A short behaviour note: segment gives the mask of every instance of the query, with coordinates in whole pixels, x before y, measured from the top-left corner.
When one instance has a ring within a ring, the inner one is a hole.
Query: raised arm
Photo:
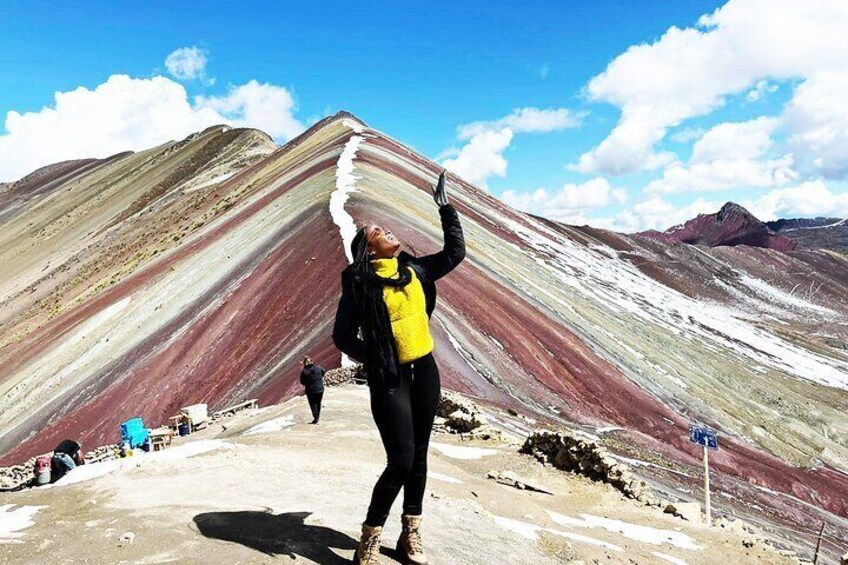
[[[360,325],[356,311],[353,296],[353,291],[350,280],[343,274],[342,279],[342,294],[338,304],[333,331],[333,341],[338,349],[356,362],[363,363],[366,359],[366,347],[364,342],[359,336]]]
[[[437,185],[433,189],[435,202],[439,205],[439,209],[444,239],[444,245],[442,250],[434,254],[419,258],[415,262],[423,268],[429,280],[436,281],[452,271],[465,257],[466,252],[463,232],[458,215],[453,206],[449,204],[445,192],[445,172],[443,171],[440,175]]]

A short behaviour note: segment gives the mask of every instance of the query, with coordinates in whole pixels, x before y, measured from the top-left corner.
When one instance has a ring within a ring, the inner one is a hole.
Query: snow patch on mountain
[[[354,160],[360,144],[364,141],[364,137],[360,135],[353,135],[346,143],[337,163],[336,174],[336,189],[330,196],[329,210],[334,223],[338,226],[343,242],[343,248],[349,262],[353,262],[350,246],[357,231],[357,227],[351,215],[346,211],[344,207],[351,193],[357,191],[356,182],[359,178],[354,175]],[[356,123],[350,120],[344,120],[345,125],[357,132]]]
[[[589,536],[542,527],[537,525],[499,516],[495,516],[495,522],[499,525],[508,530],[518,534],[527,539],[533,540],[537,540],[539,531],[545,532],[572,540],[596,546],[602,547],[606,549],[619,552],[624,551],[621,547]]]
[[[618,520],[585,514],[581,514],[581,519],[572,518],[552,511],[547,511],[551,518],[559,524],[566,527],[601,528],[611,532],[617,533],[629,539],[654,545],[669,544],[679,548],[693,550],[701,550],[704,546],[697,545],[691,537],[681,532],[664,529],[659,529],[642,525],[629,523]]]
[[[794,345],[731,315],[725,308],[688,297],[650,278],[629,263],[615,260],[577,244],[530,217],[524,217],[523,223],[499,214],[498,221],[522,240],[536,256],[536,263],[564,284],[615,311],[627,313],[648,323],[655,324],[689,339],[697,339],[704,343],[717,343],[757,362],[805,379],[848,391],[848,363],[806,351]],[[773,289],[771,297],[793,302],[797,306],[822,308]]]
[[[18,506],[16,509],[14,504],[7,504],[5,505],[0,505],[0,544],[24,543],[20,539],[22,536],[21,531],[33,525],[35,514],[47,506]]]

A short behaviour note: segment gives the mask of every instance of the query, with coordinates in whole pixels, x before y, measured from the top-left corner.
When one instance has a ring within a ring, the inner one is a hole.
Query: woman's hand
[[[443,170],[440,175],[437,184],[433,188],[433,194],[434,200],[439,207],[444,206],[448,204],[448,200],[445,191],[445,177],[447,171]]]

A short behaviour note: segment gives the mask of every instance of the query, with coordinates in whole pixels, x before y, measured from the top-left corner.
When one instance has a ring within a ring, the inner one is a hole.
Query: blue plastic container
[[[149,436],[149,431],[144,426],[142,418],[137,417],[129,420],[121,424],[121,434],[122,442],[125,442],[129,444],[132,449],[143,445]]]

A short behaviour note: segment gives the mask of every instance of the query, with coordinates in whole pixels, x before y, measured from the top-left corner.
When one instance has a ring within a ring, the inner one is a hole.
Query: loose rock
[[[434,429],[450,433],[467,434],[476,439],[488,440],[493,439],[497,440],[503,438],[500,431],[488,425],[486,417],[475,403],[456,392],[450,391],[442,391],[437,409],[437,419],[434,423]]]
[[[345,384],[362,384],[366,382],[366,377],[361,365],[354,365],[356,366],[334,368],[327,371],[324,376],[324,384],[327,386],[339,386]]]
[[[493,471],[488,471],[486,477],[504,485],[512,486],[521,490],[527,490],[549,494],[554,494],[549,488],[527,480],[520,477],[511,471],[503,471],[499,472]]]
[[[681,502],[677,503],[670,503],[665,507],[664,512],[681,518],[685,520],[697,523],[703,522],[700,504],[695,502]]]
[[[557,468],[584,475],[593,480],[610,484],[630,498],[635,499],[649,506],[659,506],[660,502],[644,481],[634,475],[626,465],[617,461],[606,449],[595,442],[581,438],[567,431],[537,431],[526,439],[520,451],[532,455],[545,464],[551,464]]]

